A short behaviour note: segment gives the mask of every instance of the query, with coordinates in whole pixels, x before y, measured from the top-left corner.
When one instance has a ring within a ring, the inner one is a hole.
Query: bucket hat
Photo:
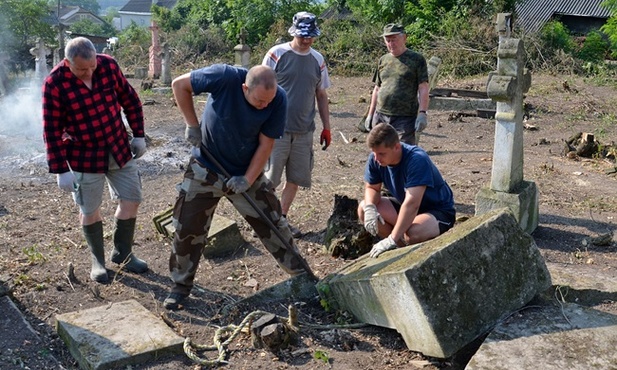
[[[320,35],[320,31],[317,26],[316,17],[314,14],[307,12],[302,11],[295,14],[293,18],[293,23],[288,31],[291,36],[298,37],[316,37]]]

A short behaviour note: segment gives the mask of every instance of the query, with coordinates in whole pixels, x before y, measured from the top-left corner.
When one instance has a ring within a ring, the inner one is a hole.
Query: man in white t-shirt
[[[270,66],[276,73],[278,84],[286,90],[288,101],[287,118],[283,137],[275,141],[274,148],[266,167],[266,176],[272,181],[275,188],[280,184],[284,169],[286,181],[281,194],[282,214],[286,217],[299,187],[309,188],[311,184],[311,173],[313,166],[313,135],[315,128],[316,103],[323,126],[319,141],[324,151],[330,144],[331,140],[328,99],[326,89],[331,85],[324,57],[311,47],[315,38],[320,35],[315,15],[307,12],[300,12],[294,15],[293,23],[287,32],[294,37],[292,41],[274,46],[265,55],[262,64]],[[303,234],[298,228],[289,225],[295,238]]]

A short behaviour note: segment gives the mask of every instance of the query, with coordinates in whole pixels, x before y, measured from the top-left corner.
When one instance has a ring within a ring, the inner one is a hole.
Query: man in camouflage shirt
[[[422,55],[407,48],[406,43],[407,37],[403,26],[399,24],[389,24],[384,27],[382,36],[389,52],[380,58],[372,80],[375,84],[368,113],[365,123],[365,129],[370,130],[374,124],[383,122],[391,124],[398,132],[401,141],[412,145],[416,145],[416,132],[421,132],[427,125],[427,112],[429,101],[429,89],[427,64],[425,59]]]

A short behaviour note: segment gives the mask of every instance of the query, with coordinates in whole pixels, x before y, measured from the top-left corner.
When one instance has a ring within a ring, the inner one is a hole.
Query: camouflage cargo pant
[[[235,194],[226,187],[223,176],[202,166],[195,158],[191,158],[188,168],[185,173],[174,208],[173,223],[176,230],[169,263],[171,276],[174,283],[172,293],[186,294],[190,293],[198,266],[207,238],[208,233],[216,206],[222,197],[226,197],[234,206],[240,214],[253,228],[266,248],[273,256],[280,267],[292,276],[304,272],[300,254],[294,243],[287,222],[281,216],[281,205],[274,192],[272,184],[262,173],[247,192],[257,205],[279,230],[290,246],[295,250],[292,254],[242,194]]]

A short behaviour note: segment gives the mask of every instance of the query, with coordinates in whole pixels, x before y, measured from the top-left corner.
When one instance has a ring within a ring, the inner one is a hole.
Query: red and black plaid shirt
[[[136,92],[126,79],[116,61],[107,55],[97,54],[97,66],[92,78],[92,90],[70,71],[68,61],[64,60],[56,66],[46,78],[43,87],[43,110],[44,138],[46,146],[48,166],[51,173],[63,173],[69,171],[68,162],[74,171],[89,173],[102,173],[107,172],[110,152],[120,167],[124,166],[132,157],[128,135],[121,116],[122,108],[130,127],[135,137],[144,137],[144,120],[141,102]]]

